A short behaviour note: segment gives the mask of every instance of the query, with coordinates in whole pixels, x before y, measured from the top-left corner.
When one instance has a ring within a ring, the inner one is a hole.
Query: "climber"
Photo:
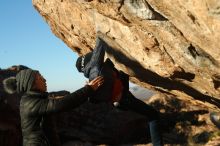
[[[150,130],[151,139],[154,146],[162,146],[163,144],[162,136],[160,132],[159,123],[159,115],[157,111],[152,107],[146,104],[142,101],[134,97],[134,96],[129,90],[129,76],[123,72],[117,70],[111,60],[108,58],[104,61],[105,50],[112,49],[108,44],[104,42],[101,38],[97,37],[95,49],[91,52],[90,52],[83,56],[78,57],[76,63],[76,67],[78,71],[84,73],[84,76],[91,80],[98,76],[103,76],[105,81],[102,87],[97,90],[93,97],[91,101],[94,102],[111,102],[115,106],[120,109],[125,110],[131,110],[137,113],[144,115],[148,119]]]
[[[102,77],[98,77],[91,81],[86,85],[82,88],[70,94],[58,99],[49,99],[46,91],[47,91],[46,81],[41,75],[38,71],[30,69],[26,69],[17,73],[16,77],[12,77],[8,78],[3,81],[4,88],[7,93],[12,94],[16,92],[22,95],[20,103],[20,110],[21,124],[23,140],[23,146],[49,146],[51,142],[47,138],[43,129],[44,122],[44,118],[53,113],[69,110],[77,107],[86,101],[87,101],[88,97],[92,95],[103,83],[104,81]]]

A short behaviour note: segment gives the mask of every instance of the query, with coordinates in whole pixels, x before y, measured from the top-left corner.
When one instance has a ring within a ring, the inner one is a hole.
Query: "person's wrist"
[[[93,89],[91,85],[86,84],[85,87],[87,91],[88,89],[89,93],[96,91],[94,90],[96,89]]]

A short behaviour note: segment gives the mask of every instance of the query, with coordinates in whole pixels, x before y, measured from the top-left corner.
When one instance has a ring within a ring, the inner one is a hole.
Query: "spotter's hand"
[[[104,82],[104,78],[100,76],[97,77],[88,83],[87,85],[91,86],[93,90],[97,90]]]

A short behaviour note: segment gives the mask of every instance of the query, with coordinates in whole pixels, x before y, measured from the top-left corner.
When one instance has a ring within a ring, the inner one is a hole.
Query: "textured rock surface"
[[[129,74],[132,81],[144,87],[165,93],[169,93],[177,95],[184,99],[195,100],[199,104],[204,104],[208,107],[217,110],[220,106],[220,71],[219,67],[220,63],[220,45],[217,38],[220,38],[220,16],[219,11],[220,2],[216,0],[176,0],[175,2],[170,0],[49,0],[33,0],[33,5],[43,17],[50,26],[54,34],[61,39],[74,51],[81,55],[91,51],[95,44],[96,31],[100,31],[102,38],[110,44],[114,49],[108,51],[108,55],[115,63],[117,68]]]
[[[171,95],[165,95],[157,94],[150,98],[146,102],[150,104],[160,111],[161,115],[161,120],[163,135],[166,144],[173,146],[178,145],[196,146],[195,145],[207,146],[211,143],[213,143],[213,146],[218,146],[219,142],[219,130],[212,123],[209,118],[209,110],[206,106],[202,106],[191,102],[190,100],[182,99],[178,97]]]

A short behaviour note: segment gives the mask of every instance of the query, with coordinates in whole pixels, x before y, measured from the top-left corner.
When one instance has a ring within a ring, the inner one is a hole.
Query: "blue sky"
[[[40,71],[42,75],[46,78],[48,87],[48,91],[53,91],[64,90],[73,91],[83,86],[86,80],[82,74],[78,73],[75,67],[75,62],[78,55],[69,48],[59,39],[51,32],[50,28],[40,15],[34,8],[31,0],[2,0],[0,7],[0,49],[0,68],[4,69],[9,67],[13,65],[17,65],[21,64]]]

